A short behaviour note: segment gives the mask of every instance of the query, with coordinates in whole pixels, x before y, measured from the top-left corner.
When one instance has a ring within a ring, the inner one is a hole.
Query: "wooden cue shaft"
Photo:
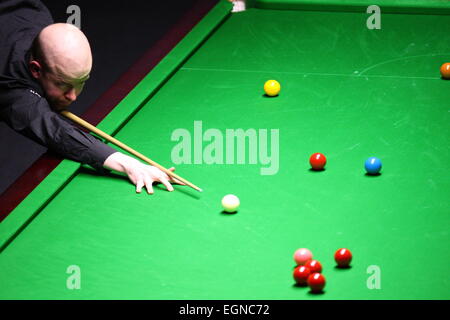
[[[109,135],[82,119],[70,112],[65,110],[62,110],[61,114],[74,122],[79,124],[87,129],[119,147],[142,160],[158,168],[165,173],[171,177],[176,179],[182,182],[196,190],[202,192],[202,189],[193,184],[185,179],[179,176],[173,172],[163,167],[157,163],[138,152],[124,144],[118,140]]]

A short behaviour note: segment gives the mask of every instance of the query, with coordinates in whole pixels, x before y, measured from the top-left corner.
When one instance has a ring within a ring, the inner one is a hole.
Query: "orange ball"
[[[450,63],[445,63],[441,66],[440,71],[441,75],[443,79],[450,79]]]

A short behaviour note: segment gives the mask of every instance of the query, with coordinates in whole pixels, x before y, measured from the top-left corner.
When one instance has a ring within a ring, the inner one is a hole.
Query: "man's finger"
[[[161,183],[165,185],[168,191],[172,191],[174,190],[172,185],[170,184],[168,180],[162,177],[159,179]]]
[[[182,182],[177,179],[173,178],[171,181],[174,183],[181,185],[185,185],[186,184]]]
[[[173,179],[172,177],[167,174],[163,172],[164,176],[167,180],[169,180]],[[168,169],[169,171],[173,172],[176,170],[174,169],[176,168],[172,167]]]
[[[137,181],[136,186],[136,193],[141,193],[142,189],[143,185],[144,187],[144,182],[142,178],[141,178]]]
[[[182,182],[175,178],[169,177],[168,176],[169,181],[173,181],[172,182],[180,185],[184,185],[186,184]],[[175,167],[172,167],[167,170],[170,170],[172,172],[176,171],[175,170]]]
[[[154,181],[148,177],[146,178],[145,179],[145,184],[147,191],[148,194],[153,194],[154,192],[153,187],[152,185]]]

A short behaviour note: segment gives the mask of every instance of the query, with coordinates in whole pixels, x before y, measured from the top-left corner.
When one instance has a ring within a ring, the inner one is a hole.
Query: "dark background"
[[[48,8],[53,16],[55,22],[66,22],[70,15],[65,12],[70,5],[79,5],[81,12],[81,28],[89,40],[93,55],[93,67],[90,79],[87,83],[82,93],[72,105],[69,110],[76,114],[80,115],[87,109],[137,60],[188,12],[198,5],[197,0],[189,0],[177,1],[169,0],[159,1],[125,0],[94,1],[89,0],[41,0]],[[45,152],[45,148],[16,133],[0,121],[0,195],[4,192],[11,184]]]

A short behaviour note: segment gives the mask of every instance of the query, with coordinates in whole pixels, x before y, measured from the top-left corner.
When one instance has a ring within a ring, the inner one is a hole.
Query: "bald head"
[[[67,107],[76,100],[89,76],[92,66],[92,56],[89,43],[85,35],[76,27],[70,24],[59,23],[48,26],[42,30],[35,40],[32,47],[32,56],[29,64],[31,73],[39,82],[43,89],[47,98],[52,106],[57,109],[63,109]]]
[[[39,54],[38,55],[42,60],[50,71],[74,80],[82,79],[88,76],[92,67],[92,56],[89,43],[85,35],[76,27],[70,24],[60,23],[56,23],[48,26],[41,31],[36,40]]]

